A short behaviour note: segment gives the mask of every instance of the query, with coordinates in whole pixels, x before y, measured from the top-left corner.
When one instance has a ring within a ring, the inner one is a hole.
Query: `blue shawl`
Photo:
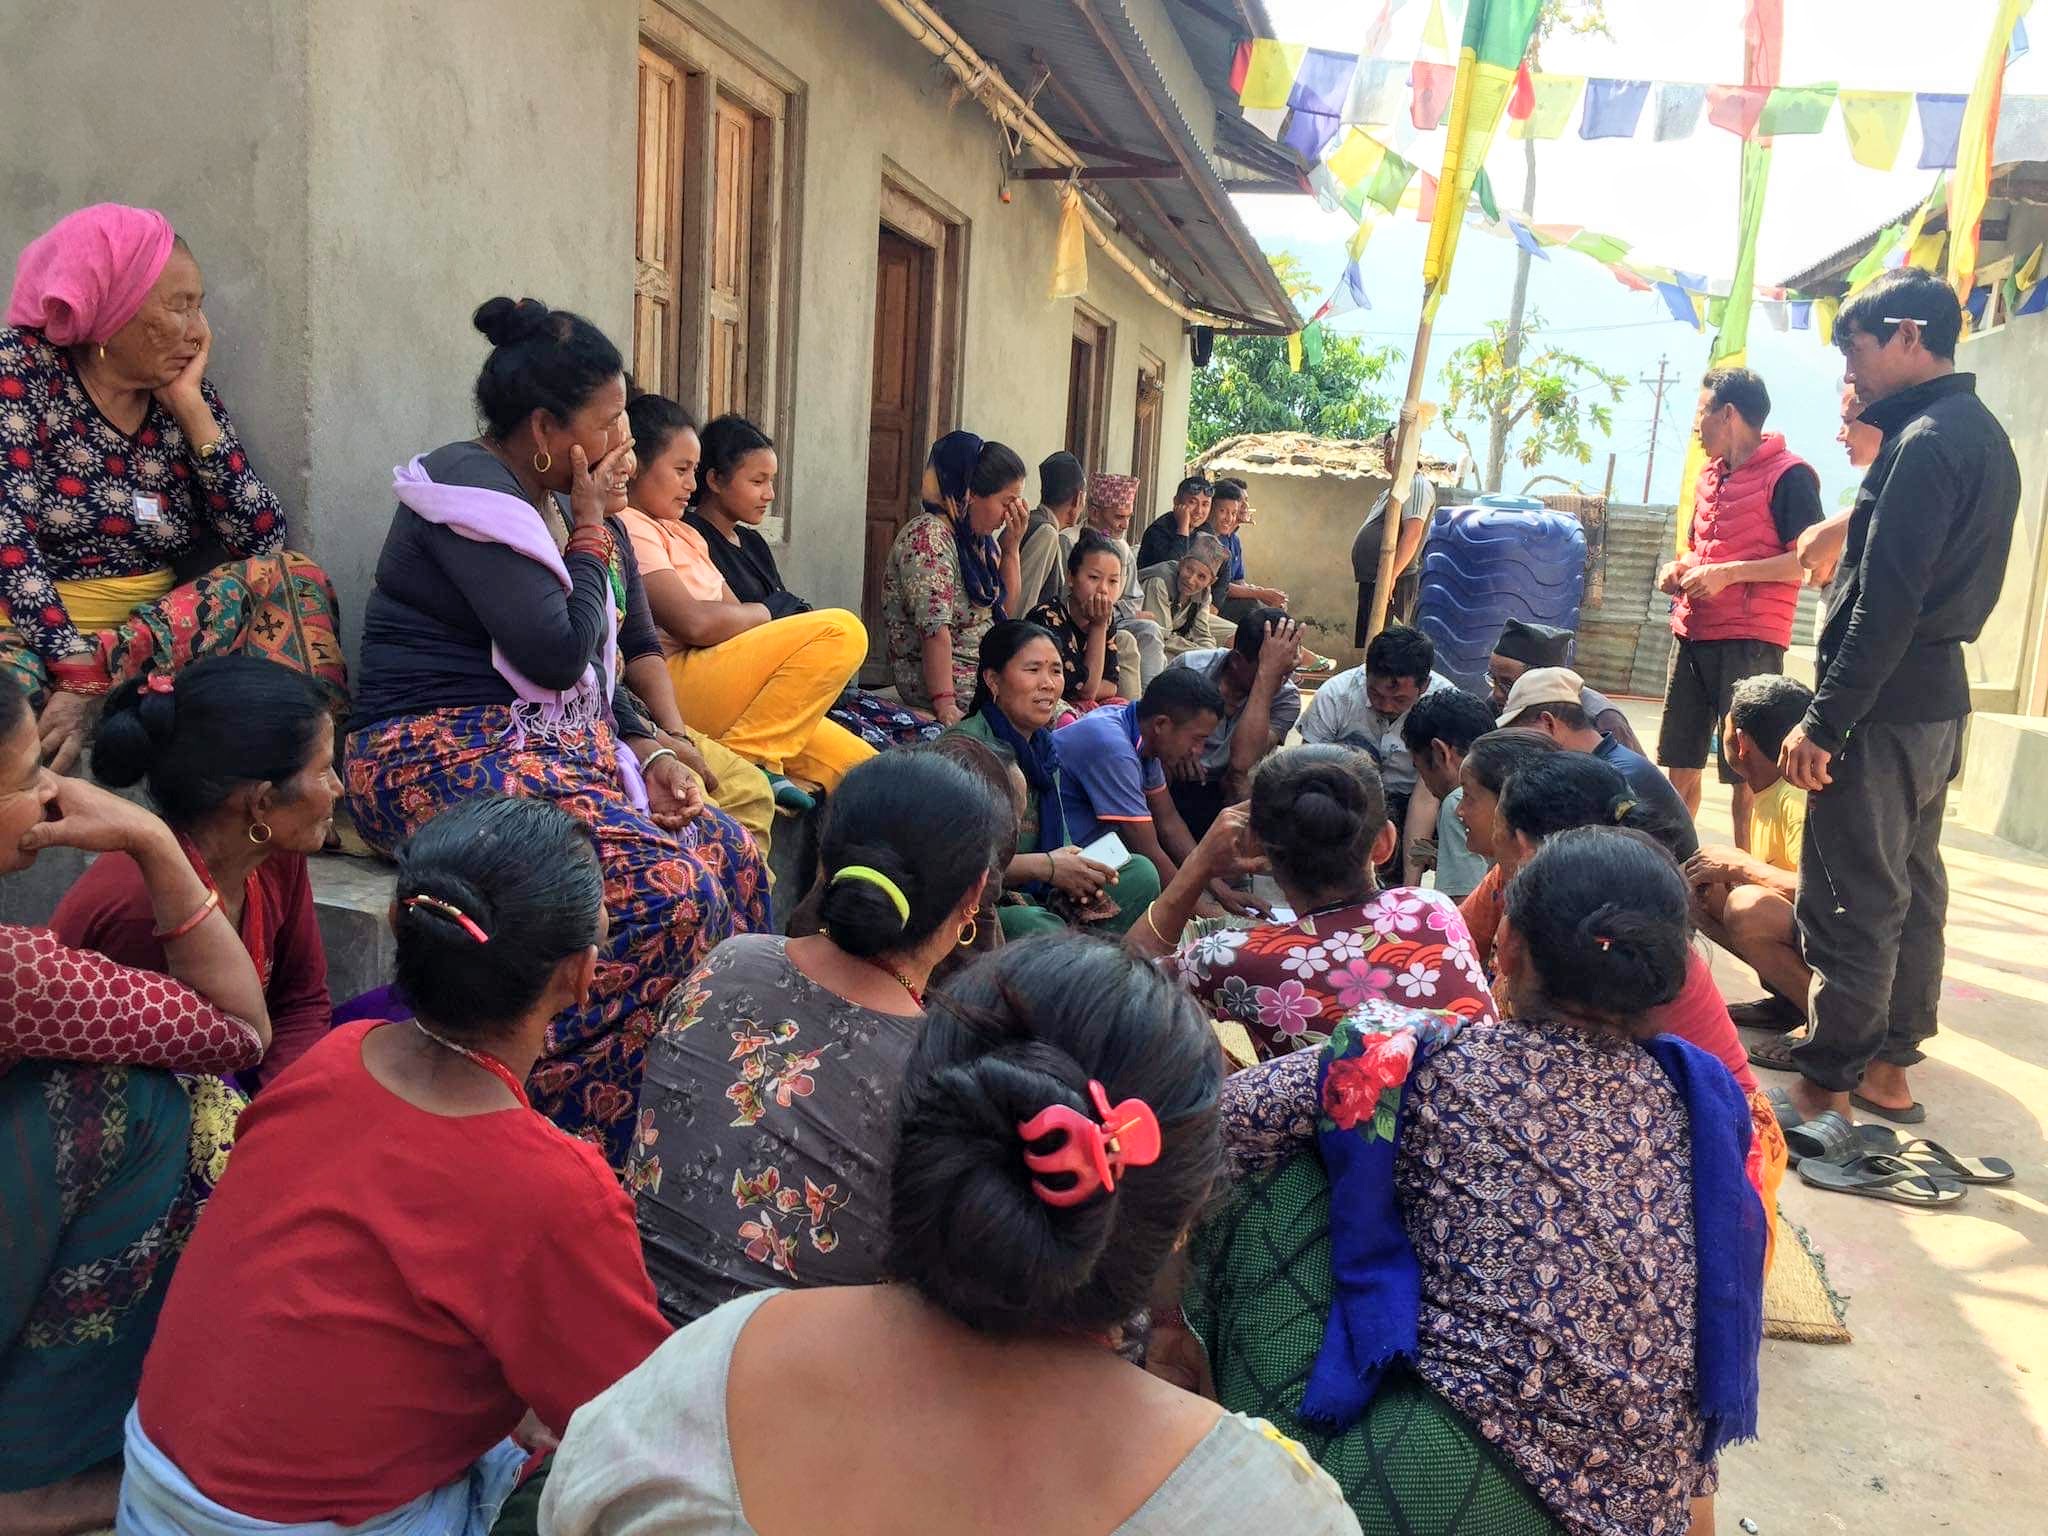
[[[962,429],[943,436],[933,447],[929,459],[944,505],[924,501],[925,511],[950,520],[955,535],[957,556],[966,593],[975,606],[991,608],[998,619],[1007,617],[1002,605],[1001,544],[995,535],[977,535],[972,528],[968,506],[971,480],[983,447],[983,439]]]
[[[1053,730],[1044,727],[1027,737],[1020,733],[992,698],[986,698],[978,709],[995,739],[1012,753],[1039,808],[1039,831],[1040,851],[1048,851],[1067,846],[1068,841],[1059,781],[1060,760]]]
[[[1331,1182],[1332,1265],[1336,1296],[1299,1410],[1305,1420],[1335,1432],[1362,1416],[1388,1366],[1416,1358],[1421,1274],[1394,1194],[1394,1162],[1402,1094],[1418,1046],[1433,1043],[1411,1013],[1369,1005],[1342,1022],[1323,1051],[1319,1075],[1318,1146]],[[1752,1123],[1747,1102],[1722,1063],[1690,1044],[1667,1034],[1643,1043],[1685,1103],[1691,1125],[1693,1210],[1698,1277],[1695,1390],[1704,1427],[1701,1464],[1709,1463],[1725,1445],[1756,1435],[1765,1215],[1745,1170]]]

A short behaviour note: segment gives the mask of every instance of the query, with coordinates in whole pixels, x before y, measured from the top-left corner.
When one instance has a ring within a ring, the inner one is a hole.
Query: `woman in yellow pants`
[[[779,807],[803,811],[814,803],[807,786],[831,790],[856,765],[874,755],[874,749],[825,716],[865,659],[869,642],[859,618],[843,610],[820,610],[777,619],[764,604],[738,602],[713,563],[703,537],[682,520],[697,484],[699,441],[691,417],[674,401],[643,393],[628,404],[639,469],[628,489],[629,510],[623,513],[683,717],[694,728],[756,765],[769,776]],[[771,454],[752,456],[734,484],[719,484],[722,501],[746,503],[757,522],[773,501],[775,462]]]

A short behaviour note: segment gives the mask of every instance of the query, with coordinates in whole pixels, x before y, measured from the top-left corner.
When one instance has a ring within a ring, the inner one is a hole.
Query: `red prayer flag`
[[[1513,90],[1507,108],[1507,115],[1512,119],[1519,121],[1527,120],[1532,114],[1535,106],[1535,94],[1532,77],[1525,59],[1518,67]]]
[[[1241,95],[1250,67],[1253,46],[1251,40],[1240,40],[1236,46],[1230,72],[1229,87],[1233,96]]]
[[[1432,131],[1439,126],[1449,105],[1455,84],[1456,66],[1449,63],[1436,63],[1418,60],[1413,63],[1411,73],[1411,119],[1414,127],[1421,132]]]
[[[1421,182],[1417,214],[1419,222],[1429,224],[1433,221],[1437,199],[1439,182],[1438,178],[1424,171],[1421,176]]]
[[[1770,85],[1746,84],[1739,86],[1710,86],[1708,90],[1708,116],[1712,123],[1745,139],[1753,138],[1771,90]]]

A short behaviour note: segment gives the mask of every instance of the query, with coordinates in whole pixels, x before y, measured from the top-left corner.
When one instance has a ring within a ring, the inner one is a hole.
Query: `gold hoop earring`
[[[956,947],[965,949],[973,946],[978,938],[979,929],[978,916],[968,920],[963,924],[956,941]]]
[[[546,475],[551,470],[553,461],[551,453],[544,450],[539,450],[534,453],[531,461],[536,474]]]
[[[267,823],[259,821],[251,824],[246,831],[246,837],[250,843],[260,846],[266,845],[272,840],[272,829]]]
[[[105,344],[99,344],[97,348],[98,361],[104,362],[107,356]]]

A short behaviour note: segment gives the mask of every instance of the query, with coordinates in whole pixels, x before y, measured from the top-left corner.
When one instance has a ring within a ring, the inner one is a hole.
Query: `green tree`
[[[1514,457],[1528,469],[1555,455],[1588,465],[1594,453],[1588,433],[1611,434],[1614,404],[1620,400],[1628,381],[1582,356],[1543,344],[1540,314],[1533,311],[1516,332],[1504,321],[1489,322],[1489,335],[1452,352],[1439,373],[1445,389],[1444,426],[1472,454],[1472,445],[1460,422],[1483,425],[1489,434],[1484,489],[1492,493],[1501,490],[1510,435],[1523,433]]]

